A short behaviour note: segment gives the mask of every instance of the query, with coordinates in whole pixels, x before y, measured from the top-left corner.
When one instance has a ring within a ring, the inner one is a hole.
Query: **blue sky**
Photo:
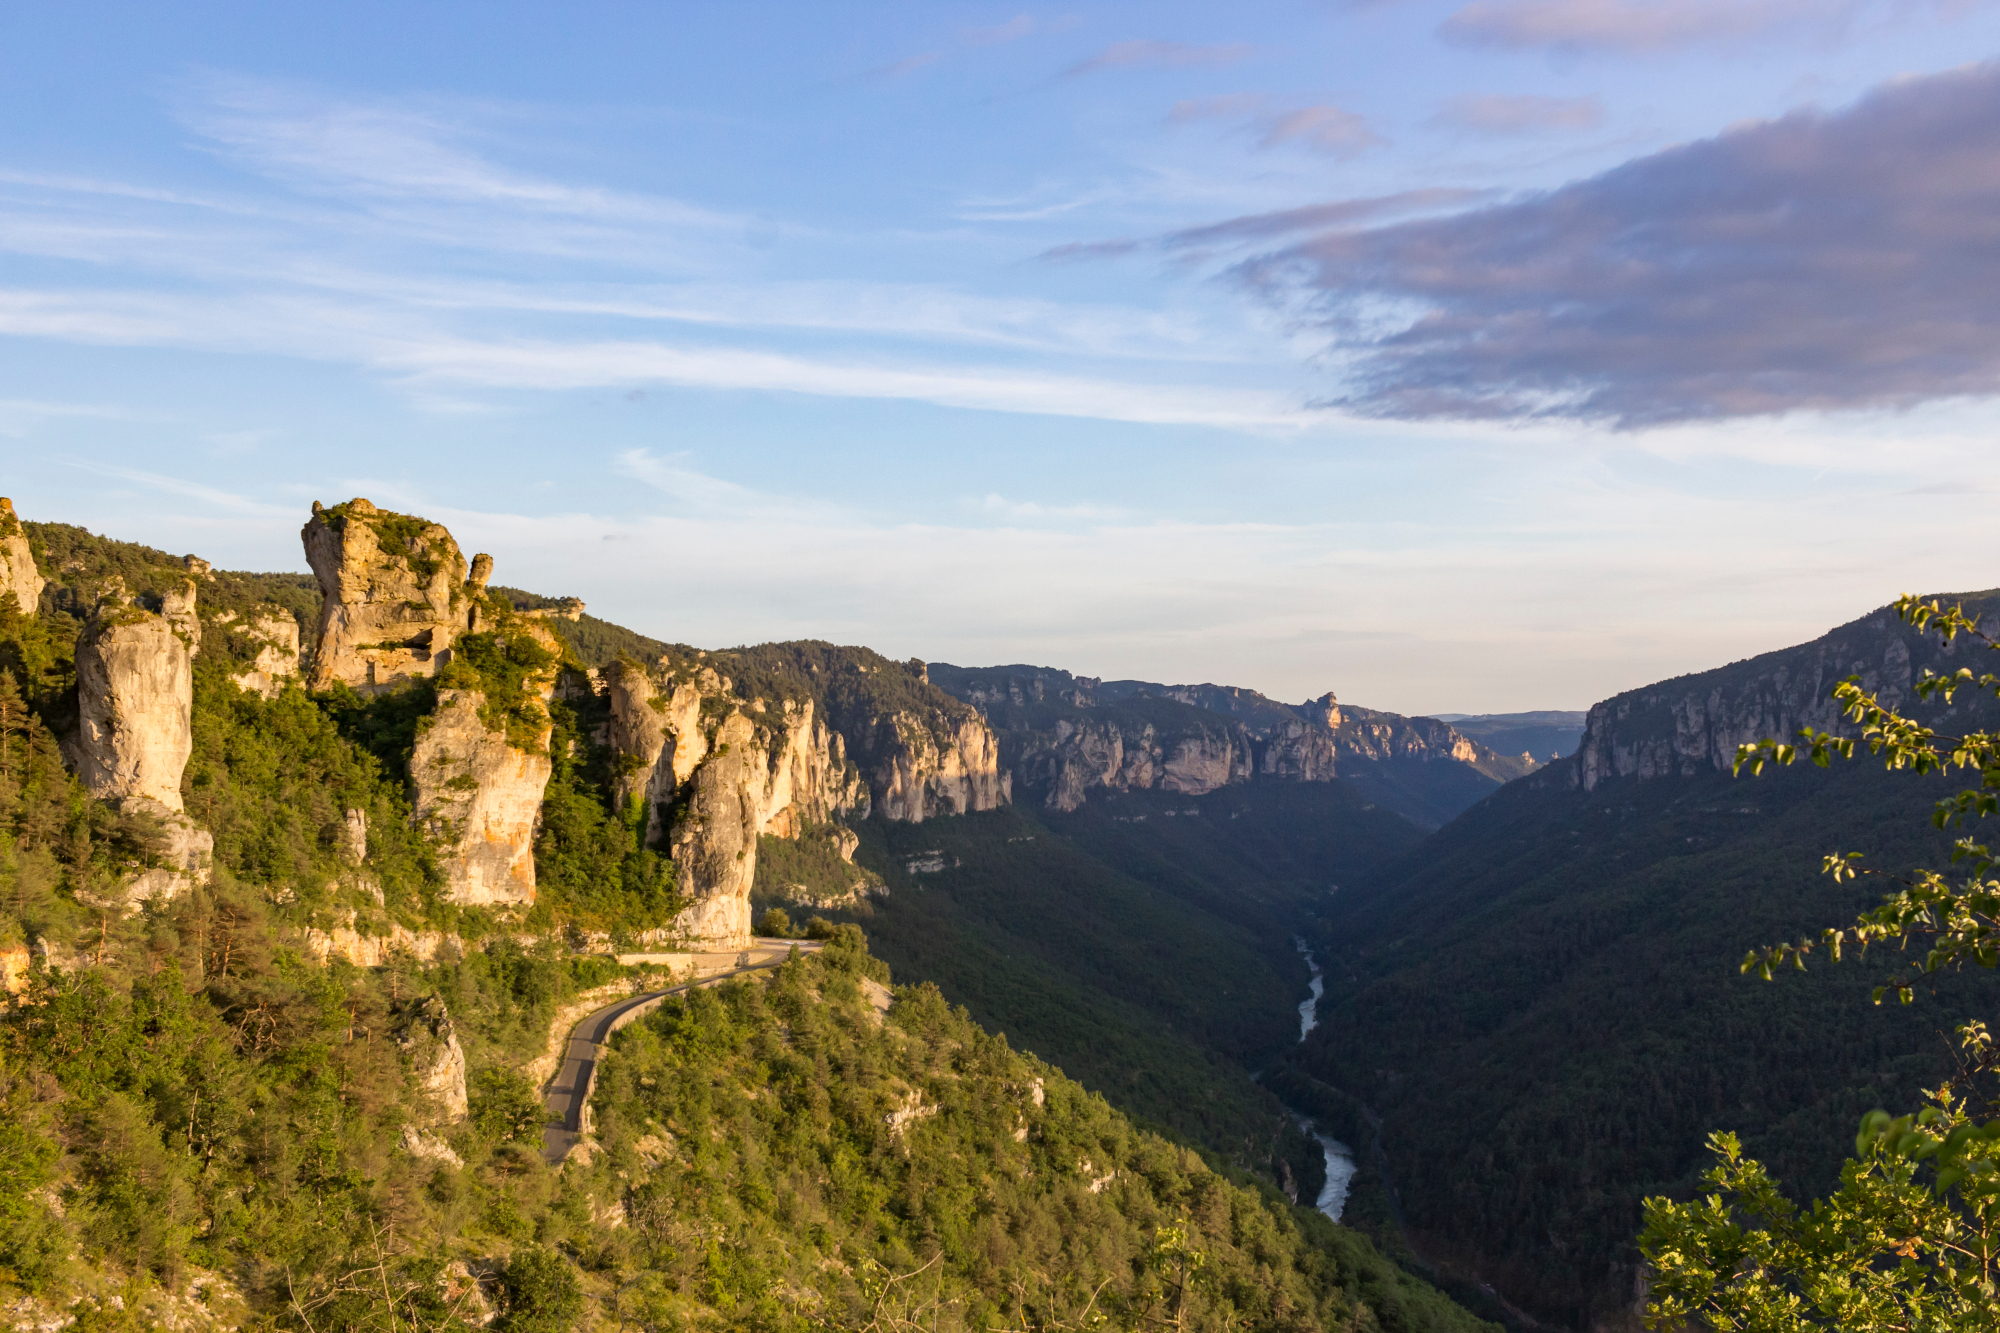
[[[665,638],[713,646],[810,635],[956,663],[1041,662],[1095,675],[1224,682],[1411,712],[1558,708],[1807,638],[1903,591],[1994,585],[1992,395],[2000,382],[2000,69],[2000,5],[1964,0],[1332,0],[1284,5],[13,5],[0,18],[0,473],[19,510],[247,568],[304,568],[295,533],[311,502],[356,496],[435,517],[497,560],[498,581],[585,598],[596,612]]]

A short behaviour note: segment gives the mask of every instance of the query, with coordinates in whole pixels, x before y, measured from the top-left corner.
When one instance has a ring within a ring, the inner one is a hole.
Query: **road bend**
[[[681,985],[627,997],[588,1014],[571,1029],[559,1068],[543,1091],[548,1120],[544,1128],[544,1158],[552,1167],[561,1164],[585,1133],[585,1118],[601,1055],[618,1029],[642,1016],[668,997],[783,964],[795,945],[801,954],[817,953],[823,942],[757,938],[748,949],[729,954],[629,956],[633,961],[676,960],[693,963],[699,972],[707,967],[720,968]]]

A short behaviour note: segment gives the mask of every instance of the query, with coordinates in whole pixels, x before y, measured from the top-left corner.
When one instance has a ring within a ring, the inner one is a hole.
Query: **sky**
[[[1225,683],[1414,714],[1562,708],[1805,640],[1904,593],[2000,584],[1992,517],[2000,490],[2000,4],[1978,0],[1322,0],[1281,3],[908,4],[88,4],[0,6],[0,488],[22,512],[246,569],[305,569],[297,533],[312,504],[356,497],[443,522],[508,585],[585,598],[592,612],[663,639],[712,647],[809,636],[967,666],[1027,662],[1108,678]]]

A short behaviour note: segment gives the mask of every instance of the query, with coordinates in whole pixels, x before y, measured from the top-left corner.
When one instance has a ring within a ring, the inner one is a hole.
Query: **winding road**
[[[707,964],[718,969],[674,987],[625,997],[587,1015],[571,1029],[560,1065],[542,1092],[550,1120],[544,1129],[544,1159],[552,1166],[560,1165],[587,1131],[586,1116],[601,1053],[617,1030],[644,1014],[672,995],[719,983],[730,978],[778,966],[788,958],[794,946],[803,954],[817,953],[824,945],[820,941],[756,938],[747,949],[733,953],[662,955],[652,957],[691,960],[699,975]]]

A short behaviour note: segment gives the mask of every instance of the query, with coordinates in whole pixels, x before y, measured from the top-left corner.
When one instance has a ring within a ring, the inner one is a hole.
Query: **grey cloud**
[[[1038,258],[1050,261],[1071,261],[1122,257],[1131,254],[1140,248],[1140,243],[1132,240],[1121,239],[1101,242],[1074,242],[1056,246],[1041,253]]]
[[[1494,191],[1451,188],[1426,188],[1384,196],[1339,201],[1240,217],[1172,233],[1161,239],[1171,249],[1266,239],[1284,234],[1356,224],[1392,216],[1455,207],[1490,197]]]
[[[1447,99],[1430,122],[1437,127],[1490,135],[1503,135],[1596,128],[1604,121],[1604,107],[1596,95],[1571,98],[1532,95],[1467,94]]]
[[[1778,29],[1813,27],[1836,33],[1863,7],[1864,0],[1474,0],[1447,18],[1438,31],[1446,40],[1465,45],[1511,48],[1553,48],[1583,51],[1652,52],[1691,44],[1738,41]]]
[[[1236,63],[1252,53],[1253,48],[1245,44],[1193,45],[1154,39],[1141,39],[1118,42],[1062,71],[1058,77],[1068,79],[1112,69],[1143,67],[1217,67]]]
[[[1798,411],[1904,407],[1939,398],[2000,393],[2000,63],[1888,83],[1843,112],[1801,111],[1629,162],[1567,187],[1449,216],[1327,234],[1237,266],[1240,280],[1288,303],[1303,300],[1325,320],[1350,378],[1339,404],[1382,417],[1588,418],[1628,426]]]

